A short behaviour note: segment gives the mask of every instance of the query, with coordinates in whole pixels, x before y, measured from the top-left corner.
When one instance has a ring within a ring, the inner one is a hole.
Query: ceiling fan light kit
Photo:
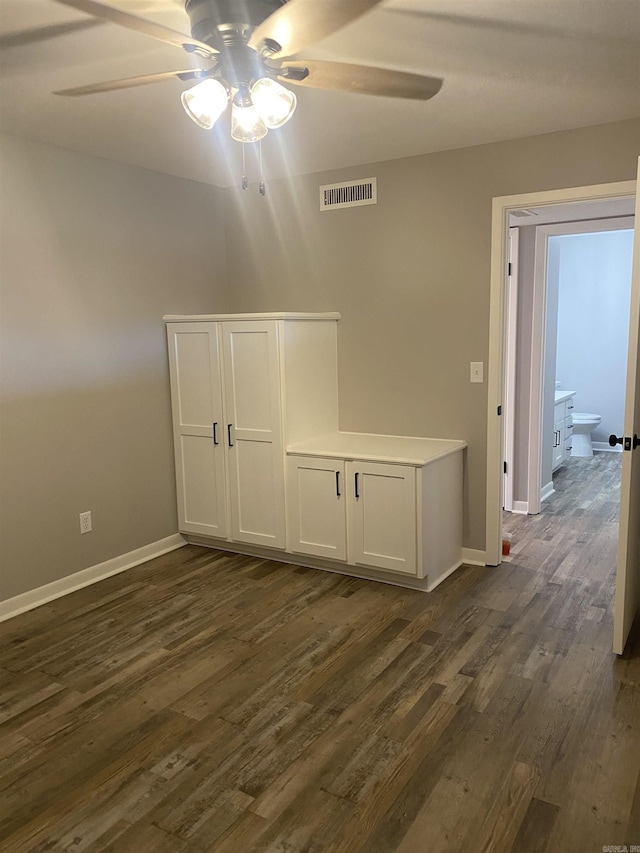
[[[256,142],[265,137],[268,131],[266,126],[254,104],[248,99],[242,98],[238,100],[237,95],[232,104],[231,117],[231,135],[234,140],[244,143],[249,143]]]
[[[278,82],[328,90],[426,100],[436,95],[443,83],[440,79],[390,70],[330,61],[289,59],[375,8],[382,0],[185,0],[185,11],[189,17],[192,35],[188,36],[96,0],[56,0],[62,4],[182,49],[211,67],[184,71],[164,72],[68,89],[55,93],[60,95],[77,96],[130,88],[171,79],[198,80],[197,84],[181,94],[182,104],[189,117],[201,128],[210,130],[231,103],[231,137],[243,143],[259,141],[272,129],[280,127],[290,119],[296,107],[296,95]]]
[[[226,87],[218,80],[208,78],[182,93],[181,100],[187,115],[200,127],[204,129],[212,129],[217,120],[227,108],[229,93]]]
[[[233,96],[230,92],[230,87],[221,80],[213,78],[207,78],[181,94],[181,98],[183,106],[188,116],[201,128],[210,130],[226,109],[230,100],[232,104],[231,117],[231,134],[233,139],[242,142],[253,142],[264,138],[268,130],[280,127],[290,119],[295,109],[297,101],[295,94],[270,78],[260,78],[249,88],[243,83]]]

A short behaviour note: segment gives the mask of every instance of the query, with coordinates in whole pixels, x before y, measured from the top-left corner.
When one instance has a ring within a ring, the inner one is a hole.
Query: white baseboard
[[[484,566],[487,565],[486,560],[486,551],[474,549],[464,548],[462,550],[462,560],[463,564]]]
[[[615,447],[611,447],[608,443],[609,442],[592,441],[592,446],[594,451],[605,452],[611,452],[618,453],[622,452],[622,445],[616,445]]]
[[[542,487],[540,497],[540,501],[542,502],[548,498],[556,492],[553,486],[553,481],[551,481]]]
[[[514,501],[513,504],[512,512],[516,514],[528,514],[528,501]]]
[[[127,553],[75,573],[1,602],[0,603],[0,621],[4,621],[32,609],[87,586],[181,547],[186,544],[185,539],[177,533]]]

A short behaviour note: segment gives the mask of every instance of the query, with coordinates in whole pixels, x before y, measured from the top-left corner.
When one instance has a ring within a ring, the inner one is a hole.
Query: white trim
[[[0,602],[0,621],[6,620],[68,594],[184,546],[187,541],[177,533],[109,560],[85,569],[32,590]]]
[[[544,362],[546,335],[547,291],[547,263],[548,237],[553,226],[538,226],[535,231],[532,320],[532,335],[529,407],[529,448],[527,472],[527,498],[530,514],[536,514],[540,512],[541,495],[543,488],[541,480],[542,442],[542,423],[544,384]]]
[[[545,485],[541,488],[540,493],[540,497],[539,499],[541,503],[555,493],[553,482],[552,480]]]
[[[504,403],[504,458],[506,470],[503,479],[503,507],[505,511],[513,511],[513,499],[514,479],[513,475],[514,463],[516,381],[518,288],[519,227],[509,227],[509,269],[507,293],[507,327]]]
[[[529,514],[529,507],[527,501],[514,501],[512,512],[516,514]]]
[[[618,445],[612,447],[607,443],[609,442],[592,441],[592,446],[594,451],[605,452],[622,453],[622,446]]]
[[[487,565],[486,558],[486,552],[478,549],[462,548],[462,565],[474,565],[483,566]]]
[[[494,197],[492,205],[492,221],[488,376],[487,437],[486,550],[488,565],[498,565],[501,561],[502,513],[501,493],[503,472],[502,439],[502,423],[496,409],[502,404],[503,386],[503,351],[505,339],[505,293],[508,233],[508,218],[511,210],[548,205],[633,196],[636,191],[636,181],[620,182],[499,197]]]

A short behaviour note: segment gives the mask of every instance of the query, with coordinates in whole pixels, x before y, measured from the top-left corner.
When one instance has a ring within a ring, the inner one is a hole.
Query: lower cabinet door
[[[348,462],[347,467],[349,555],[350,563],[413,575],[418,574],[417,553],[417,519],[416,468],[409,466],[396,465],[390,463]]]
[[[287,525],[289,538],[288,549],[292,552],[346,561],[346,527],[344,465],[342,460],[327,458],[289,456],[288,461],[288,491],[287,498],[288,512]]]

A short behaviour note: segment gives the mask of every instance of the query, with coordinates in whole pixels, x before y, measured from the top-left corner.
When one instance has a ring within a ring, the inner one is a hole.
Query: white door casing
[[[609,220],[589,220],[536,226],[535,253],[533,284],[534,293],[533,300],[531,370],[529,412],[529,446],[526,500],[529,514],[538,514],[541,509],[541,496],[547,484],[543,482],[542,472],[544,461],[542,453],[544,431],[545,411],[545,357],[548,353],[547,336],[549,257],[549,238],[562,235],[592,233],[630,228],[634,227],[633,217],[619,217]]]
[[[613,652],[622,655],[633,622],[640,608],[640,448],[627,450],[623,444],[622,463],[622,476],[620,498],[620,517],[614,614],[614,629]],[[637,226],[640,215],[640,194],[636,194],[635,214],[636,228],[633,251],[629,339],[624,426],[624,437],[633,444],[634,435],[640,436],[640,370],[638,364],[640,357],[640,241]],[[640,157],[638,163],[638,180],[640,186]]]
[[[530,207],[630,197],[636,194],[636,180],[615,183],[547,191],[493,198],[492,218],[491,269],[488,374],[486,512],[486,530],[485,557],[487,565],[499,565],[501,561],[503,454],[503,426],[502,419],[498,412],[503,403],[504,385],[504,356],[506,333],[506,289],[508,254],[508,219],[511,211]]]
[[[517,326],[518,294],[519,227],[510,227],[509,232],[509,253],[506,300],[507,328],[504,400],[504,454],[505,468],[503,480],[503,508],[507,511],[513,511],[515,418]]]

